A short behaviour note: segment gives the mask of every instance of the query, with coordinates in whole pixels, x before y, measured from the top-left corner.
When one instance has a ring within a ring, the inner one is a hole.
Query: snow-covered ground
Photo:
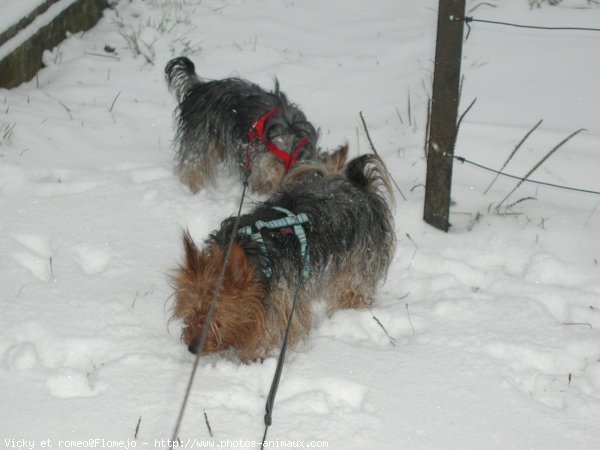
[[[311,336],[288,356],[268,437],[272,446],[296,441],[338,449],[598,449],[600,442],[600,196],[524,183],[506,203],[533,196],[498,214],[493,207],[515,186],[515,180],[501,179],[484,195],[494,175],[468,165],[455,164],[451,232],[441,233],[421,221],[425,167],[423,152],[426,106],[431,84],[437,11],[436,0],[240,0],[122,0],[89,32],[73,35],[45,57],[46,66],[33,81],[0,93],[0,432],[0,446],[53,444],[54,448],[127,445],[142,448],[165,447],[173,429],[194,358],[180,342],[180,323],[169,320],[171,303],[168,273],[182,259],[181,230],[187,227],[199,241],[236,210],[241,188],[236,180],[223,179],[217,188],[192,195],[172,173],[173,100],[163,81],[163,66],[173,56],[189,54],[201,75],[214,78],[239,75],[271,88],[274,75],[322,133],[322,147],[331,148],[348,141],[353,155],[369,150],[358,112],[363,111],[374,141],[408,200],[397,197],[396,224],[399,250],[371,311],[340,311],[329,319],[316,311]],[[461,126],[456,154],[498,169],[521,138],[540,118],[545,120],[505,169],[521,176],[573,130],[586,128],[545,162],[531,178],[600,191],[599,32],[529,30],[474,23],[464,49],[462,111],[476,96],[477,102]],[[276,366],[274,358],[248,365],[217,356],[202,359],[179,436],[183,444],[245,448],[262,439],[264,401]],[[467,2],[474,17],[536,25],[598,27],[600,7],[584,0],[565,0],[558,6],[530,8],[527,0]]]

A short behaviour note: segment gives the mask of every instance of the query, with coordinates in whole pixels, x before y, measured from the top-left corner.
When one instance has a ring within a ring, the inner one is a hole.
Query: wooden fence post
[[[465,0],[439,0],[438,18],[431,114],[429,121],[427,153],[427,167],[424,212],[424,220],[431,225],[444,231],[448,231],[453,157],[457,128],[458,108],[460,93],[460,77],[465,9]]]

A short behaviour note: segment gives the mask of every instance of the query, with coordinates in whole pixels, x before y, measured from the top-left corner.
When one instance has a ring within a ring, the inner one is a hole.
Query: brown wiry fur
[[[282,282],[270,292],[263,289],[256,275],[256,269],[248,261],[242,247],[233,243],[204,350],[205,355],[233,347],[241,361],[247,362],[268,356],[271,350],[282,345],[296,290]],[[216,284],[222,270],[225,255],[223,249],[215,245],[199,251],[188,232],[183,238],[186,258],[184,264],[179,267],[172,279],[176,292],[176,303],[173,316],[183,320],[182,341],[195,353],[211,303],[214,299]],[[288,339],[289,346],[293,347],[310,331],[310,300],[324,294],[328,316],[340,309],[363,309],[372,304],[375,287],[360,273],[354,273],[354,264],[350,262],[322,281],[325,285],[308,283],[300,292]]]
[[[321,154],[318,160],[298,163],[290,172],[286,174],[283,165],[273,154],[267,153],[257,160],[259,165],[255,165],[249,179],[249,183],[253,191],[259,194],[268,194],[273,192],[283,183],[292,182],[309,173],[317,172],[326,175],[343,172],[347,161],[348,151],[348,146],[344,145],[331,152]],[[182,179],[190,188],[193,193],[197,193],[208,185],[216,185],[216,170],[219,156],[213,145],[207,155],[194,163],[187,162],[178,169]]]
[[[204,349],[205,354],[213,353],[229,348],[234,348],[240,359],[247,362],[266,356],[271,349],[282,343],[293,301],[292,289],[282,286],[269,293],[264,291],[257,279],[254,267],[248,263],[245,253],[238,244],[233,244]],[[201,251],[197,248],[190,235],[186,232],[183,238],[185,253],[185,262],[176,271],[172,279],[175,288],[176,302],[173,316],[182,319],[184,324],[182,339],[192,352],[196,350],[215,293],[214,291],[223,266],[224,251],[216,245]],[[289,345],[293,346],[310,330],[310,302],[306,299],[301,299],[295,311],[289,337]]]
[[[229,218],[206,240],[203,249],[198,249],[188,232],[184,234],[185,261],[176,270],[172,278],[176,298],[173,316],[183,321],[182,339],[191,352],[202,351],[206,354],[231,349],[245,362],[264,358],[282,345],[295,295],[298,297],[287,341],[291,348],[310,331],[311,303],[315,298],[325,299],[328,314],[346,308],[361,309],[372,304],[377,285],[385,278],[395,247],[392,215],[384,195],[390,186],[383,163],[373,155],[365,155],[348,163],[345,174],[338,173],[347,155],[347,147],[340,147],[325,163],[298,165],[290,172],[280,192],[254,210],[237,218]],[[267,255],[271,272],[265,272],[265,264],[257,252],[257,242],[243,234],[234,234],[229,259],[225,254],[232,231],[248,228],[239,224],[256,224],[258,219],[272,221],[274,205],[288,205],[290,200],[305,202],[296,207],[312,218],[304,230],[309,249],[311,269],[305,279],[302,275],[303,267],[295,254],[298,236],[288,238],[287,226],[265,232],[263,244],[268,247]],[[201,336],[208,321],[207,340],[203,349],[199,347]],[[209,321],[209,311],[214,301],[214,314]]]
[[[359,309],[367,307],[372,304],[375,287],[359,273],[354,274],[354,264],[348,263],[340,270],[336,270],[329,283],[327,292],[328,296],[327,301],[327,313],[331,314],[339,309]]]
[[[255,359],[253,350],[264,345],[261,338],[264,334],[265,320],[265,312],[262,301],[265,294],[256,279],[254,267],[248,263],[245,253],[236,243],[231,250],[219,297],[228,299],[217,303],[204,351],[208,353],[235,346],[242,359]],[[200,253],[189,234],[185,233],[183,238],[186,257],[185,262],[176,272],[173,278],[177,300],[173,316],[184,320],[183,341],[190,347],[197,345],[213,298],[215,289],[223,266],[224,251],[216,245]]]
[[[217,166],[219,158],[218,150],[213,142],[208,148],[207,153],[193,162],[185,161],[177,163],[176,169],[182,181],[189,186],[192,193],[196,193],[203,189],[208,185],[216,185]]]
[[[278,188],[285,173],[284,167],[281,162],[271,153],[267,153],[261,157],[254,166],[249,179],[250,185],[255,192],[261,194],[266,194],[274,192]]]
[[[339,147],[333,151],[322,155],[319,161],[314,161],[305,163],[303,162],[298,164],[283,177],[282,184],[292,183],[309,174],[318,174],[321,176],[327,176],[341,173],[345,170],[348,154],[348,144]]]

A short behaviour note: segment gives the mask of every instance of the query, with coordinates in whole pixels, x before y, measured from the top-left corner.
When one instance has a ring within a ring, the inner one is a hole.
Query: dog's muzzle
[[[199,341],[198,339],[194,339],[189,345],[188,347],[188,351],[193,354],[197,354],[198,349]]]

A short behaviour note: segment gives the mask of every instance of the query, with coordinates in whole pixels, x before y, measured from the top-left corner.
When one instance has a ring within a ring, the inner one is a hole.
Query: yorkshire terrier
[[[195,193],[215,181],[219,163],[223,163],[229,172],[244,178],[246,173],[250,173],[249,186],[257,193],[271,193],[278,188],[283,177],[298,161],[318,160],[321,156],[317,147],[318,132],[296,105],[292,104],[280,90],[276,79],[274,91],[268,92],[257,85],[241,78],[230,78],[219,80],[203,80],[196,74],[194,64],[187,57],[179,57],[167,62],[165,74],[169,89],[177,99],[178,106],[175,112],[176,129],[175,144],[177,148],[175,169],[181,180]]]
[[[310,330],[312,300],[325,299],[329,315],[339,309],[368,307],[372,302],[377,285],[384,280],[395,249],[394,223],[389,204],[392,195],[386,170],[380,159],[374,155],[364,155],[348,162],[344,173],[330,173],[320,165],[300,166],[288,175],[293,182],[285,182],[273,196],[249,213],[240,216],[236,230],[236,217],[229,217],[205,242],[200,250],[186,231],[183,237],[185,261],[173,274],[172,281],[176,297],[173,316],[183,321],[182,339],[192,354],[203,350],[205,354],[231,349],[244,362],[265,358],[282,345],[289,315],[296,294],[298,299],[288,339],[291,348]],[[207,316],[222,271],[224,275],[211,322],[206,324]],[[205,325],[209,327],[204,349],[197,348]],[[228,260],[224,261],[230,237],[235,235]]]

